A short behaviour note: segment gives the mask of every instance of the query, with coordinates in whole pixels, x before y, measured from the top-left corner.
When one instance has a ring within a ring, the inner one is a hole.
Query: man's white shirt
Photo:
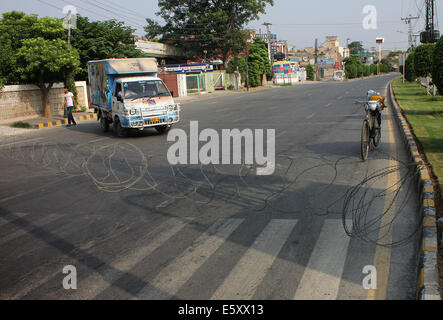
[[[69,92],[68,93],[64,95],[65,99],[66,99],[66,103],[67,107],[72,107],[74,106],[73,99],[74,96],[73,93]]]

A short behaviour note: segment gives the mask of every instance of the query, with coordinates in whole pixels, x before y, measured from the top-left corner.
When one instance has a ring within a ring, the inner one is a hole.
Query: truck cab
[[[156,62],[154,67],[151,58],[140,58],[136,59],[115,59],[89,63],[89,75],[91,87],[91,99],[99,120],[104,131],[108,131],[111,123],[119,136],[125,136],[129,130],[143,130],[147,128],[154,128],[160,133],[166,133],[180,118],[180,106],[174,102],[172,95],[162,80],[157,77]]]

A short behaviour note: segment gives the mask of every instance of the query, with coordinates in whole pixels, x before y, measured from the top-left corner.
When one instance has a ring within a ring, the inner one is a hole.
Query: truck
[[[158,67],[156,58],[131,58],[129,59],[111,59],[88,62],[88,74],[89,78],[91,102],[102,130],[108,133],[111,124],[116,134],[120,137],[126,136],[130,130],[143,130],[147,128],[154,128],[161,134],[167,133],[171,129],[172,125],[180,121],[180,105],[174,102],[173,94],[158,76]]]

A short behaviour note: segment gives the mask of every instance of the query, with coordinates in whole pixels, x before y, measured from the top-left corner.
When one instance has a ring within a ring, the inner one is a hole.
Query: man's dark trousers
[[[73,107],[67,107],[68,115],[68,124],[70,125],[72,124],[76,125],[75,119],[74,119],[73,115],[72,111],[73,113]]]

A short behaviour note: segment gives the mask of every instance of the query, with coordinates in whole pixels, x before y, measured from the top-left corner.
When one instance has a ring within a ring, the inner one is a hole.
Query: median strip
[[[439,281],[438,264],[437,265],[438,257],[437,251],[438,245],[435,200],[435,194],[429,171],[425,165],[425,161],[419,153],[418,149],[414,136],[404,115],[403,115],[394,95],[391,82],[389,88],[389,95],[394,113],[394,117],[402,134],[405,143],[407,147],[409,156],[416,166],[416,173],[419,190],[419,203],[420,205],[419,214],[423,219],[421,234],[421,241],[419,259],[419,268],[417,294],[418,300],[441,300]]]

